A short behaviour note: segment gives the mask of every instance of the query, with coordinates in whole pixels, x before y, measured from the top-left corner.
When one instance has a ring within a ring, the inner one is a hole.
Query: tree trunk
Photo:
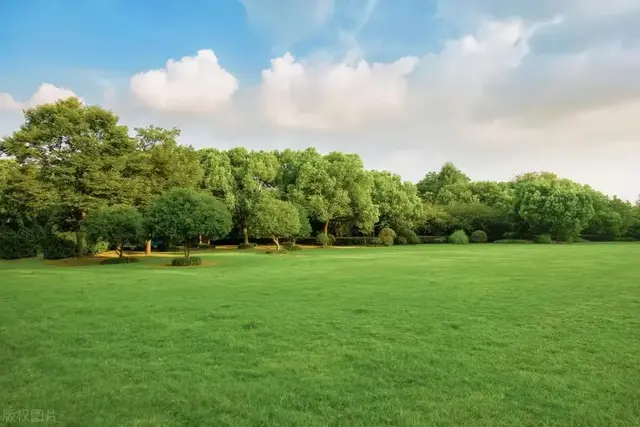
[[[185,259],[188,260],[190,257],[189,241],[187,238],[185,241],[184,251],[185,255]]]
[[[244,244],[247,245],[249,244],[248,231],[247,227],[245,225],[243,228],[244,242]]]
[[[120,256],[118,257],[123,257],[123,249],[122,244],[118,244],[116,248],[116,253]]]
[[[328,231],[329,221],[326,221],[324,225],[324,234],[327,235],[328,235]]]
[[[150,255],[151,253],[152,248],[151,244],[152,242],[150,239],[145,241],[145,255]]]
[[[84,254],[84,234],[81,230],[77,230],[76,233],[76,253],[77,257],[82,257]]]
[[[279,240],[277,237],[272,237],[272,238],[276,245],[277,249],[277,251],[280,251],[280,247]]]

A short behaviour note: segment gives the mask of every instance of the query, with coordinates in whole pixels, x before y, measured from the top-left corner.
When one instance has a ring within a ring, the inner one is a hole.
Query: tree
[[[330,222],[343,222],[352,224],[363,232],[371,232],[378,219],[378,211],[372,200],[373,180],[370,174],[365,171],[360,156],[352,154],[331,153],[326,156],[311,156],[306,162],[301,165],[295,184],[291,185],[292,199],[304,206],[313,217],[324,224],[324,234],[328,233]]]
[[[446,162],[438,173],[434,172],[427,173],[423,179],[416,185],[419,195],[425,202],[445,205],[454,202],[461,202],[466,203],[474,201],[473,195],[469,186],[470,178],[456,167],[452,162]]]
[[[232,214],[236,228],[242,232],[245,244],[249,244],[249,218],[254,212],[254,206],[265,193],[276,192],[276,181],[279,169],[279,163],[276,154],[262,151],[256,152],[250,152],[244,148],[235,148],[225,152],[214,150],[206,150],[200,158],[205,170],[202,187],[225,202]]]
[[[145,219],[147,229],[152,236],[165,237],[184,241],[184,254],[186,259],[190,259],[190,244],[195,241],[201,235],[205,235],[214,240],[222,238],[230,232],[232,225],[231,215],[223,202],[210,195],[202,193],[196,190],[185,188],[176,188],[154,198],[146,212]]]
[[[143,231],[143,220],[142,216],[135,208],[127,206],[111,206],[109,207],[104,207],[90,213],[87,217],[85,225],[87,233],[87,239],[96,242],[102,240],[107,242],[114,247],[119,257],[123,257],[123,249],[124,245],[135,244],[141,241],[144,235]]]
[[[280,249],[280,239],[292,237],[298,234],[300,230],[300,214],[297,208],[291,202],[282,201],[270,196],[263,196],[255,205],[252,213],[248,221],[249,226],[253,236],[259,238],[267,237],[272,239],[276,245],[278,251]]]
[[[131,161],[131,183],[137,186],[135,206],[143,209],[154,196],[173,188],[200,188],[204,172],[200,160],[200,154],[192,147],[178,144],[177,139],[180,135],[180,130],[176,128],[169,129],[153,126],[143,128],[135,128],[138,151]],[[147,239],[145,243],[145,251],[148,255],[151,251],[151,240]]]
[[[409,182],[402,182],[400,176],[386,171],[370,171],[373,181],[372,200],[379,212],[379,223],[381,228],[390,227],[395,230],[412,229],[415,227],[416,223],[419,218],[422,207],[422,200],[418,197],[415,185]]]
[[[594,214],[592,192],[588,187],[582,186],[565,179],[534,178],[529,180],[521,180],[515,184],[515,210],[522,219],[527,222],[533,231],[538,234],[549,233],[558,240],[567,241],[577,236],[589,223]]]
[[[87,213],[108,202],[130,204],[134,198],[136,189],[127,178],[126,171],[129,157],[135,152],[136,144],[128,135],[128,128],[118,124],[118,117],[101,107],[84,105],[76,98],[69,98],[52,104],[46,104],[25,110],[25,122],[12,136],[5,138],[0,146],[2,152],[14,158],[25,173],[32,174],[35,180],[25,176],[24,182],[35,181],[48,192],[65,213],[61,227],[76,232],[78,256],[82,254],[82,224]]]

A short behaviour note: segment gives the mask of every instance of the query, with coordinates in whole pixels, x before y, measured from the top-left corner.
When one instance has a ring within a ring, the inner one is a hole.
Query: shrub
[[[538,244],[549,244],[554,243],[550,234],[542,234],[537,236],[536,237],[534,241],[534,242]]]
[[[473,243],[486,243],[488,239],[487,235],[484,231],[480,230],[476,230],[471,234],[470,238]]]
[[[22,227],[16,229],[2,228],[0,229],[0,259],[15,259],[35,257],[38,254],[39,244],[36,230]]]
[[[469,238],[466,233],[462,230],[457,230],[452,233],[449,237],[449,242],[453,244],[468,244],[469,242]]]
[[[528,244],[533,243],[533,242],[529,240],[519,239],[504,239],[500,240],[497,240],[492,243],[505,244]]]
[[[323,247],[332,246],[335,244],[336,240],[335,236],[331,234],[319,233],[316,238],[317,242],[318,243],[322,245]]]
[[[446,237],[442,236],[420,236],[419,238],[421,242],[421,243],[428,244],[433,244],[431,243],[440,244],[447,243],[447,241]]]
[[[340,237],[336,238],[334,245],[337,246],[376,246],[378,243],[378,239],[374,237],[355,236],[353,237]]]
[[[519,233],[515,232],[505,232],[503,235],[503,239],[510,240],[518,240],[520,236]]]
[[[74,257],[76,254],[76,243],[70,240],[58,236],[54,234],[49,234],[43,239],[42,246],[44,259],[54,260],[65,259]]]
[[[403,236],[399,236],[401,237],[398,237],[396,243],[399,245],[407,245],[408,243],[407,238]]]
[[[202,259],[199,257],[193,257],[187,258],[181,257],[177,257],[172,259],[172,261],[171,265],[174,266],[179,266],[183,267],[190,266],[198,266],[202,264]]]
[[[90,255],[98,255],[105,252],[109,250],[109,243],[105,241],[98,241],[98,242],[90,244],[87,245],[87,254]]]
[[[399,238],[401,237],[405,239],[406,241],[407,242],[403,244],[408,244],[413,245],[422,243],[421,242],[421,241],[417,234],[412,230],[410,229],[404,228],[397,233]]]
[[[126,257],[122,256],[124,257],[119,257],[109,258],[105,259],[100,262],[101,265],[109,265],[122,264],[137,263],[141,261],[137,258],[133,257]]]
[[[246,249],[253,249],[258,245],[254,243],[242,243],[237,246],[237,249],[245,250]]]
[[[638,241],[633,237],[629,236],[625,236],[623,237],[618,237],[614,239],[614,241],[619,242],[633,242]]]
[[[385,246],[389,246],[393,245],[396,235],[395,231],[392,229],[387,227],[382,229],[378,235],[378,240],[381,244]]]

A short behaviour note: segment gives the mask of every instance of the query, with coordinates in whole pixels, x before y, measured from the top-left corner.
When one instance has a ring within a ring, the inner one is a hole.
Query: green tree
[[[295,247],[296,239],[299,238],[303,238],[310,237],[312,233],[312,229],[309,221],[309,217],[307,211],[303,206],[299,205],[295,205],[297,210],[299,219],[300,227],[298,231],[291,236],[291,242]]]
[[[473,194],[470,187],[470,178],[456,167],[453,163],[448,162],[444,164],[439,172],[429,172],[425,176],[416,186],[420,196],[425,202],[444,205],[455,202],[459,202],[466,203],[474,201]]]
[[[586,228],[594,214],[592,192],[588,187],[582,186],[565,179],[556,179],[537,178],[529,180],[521,180],[515,184],[515,209],[519,216],[528,223],[532,230],[537,234],[549,233],[558,240],[566,241],[578,236],[581,231]]]
[[[364,168],[359,156],[353,154],[331,153],[326,156],[311,156],[306,162],[301,165],[296,181],[292,186],[291,193],[294,200],[305,207],[312,216],[324,224],[324,234],[328,233],[329,225],[333,222],[347,222],[364,232],[371,232],[378,219],[378,210],[372,200],[373,180],[371,176]]]
[[[135,197],[135,189],[126,175],[128,160],[136,148],[135,141],[129,137],[127,127],[118,124],[118,117],[101,107],[84,105],[76,98],[69,98],[52,104],[47,104],[24,110],[25,122],[12,136],[5,138],[0,146],[2,152],[14,158],[24,171],[35,175],[37,181],[66,213],[62,224],[67,230],[76,232],[78,256],[82,254],[82,223],[87,213],[106,203],[130,204]],[[25,178],[24,182],[31,181]]]
[[[130,182],[135,188],[136,199],[134,205],[143,210],[153,197],[173,188],[200,188],[204,173],[200,160],[200,154],[193,147],[181,145],[176,141],[180,134],[180,130],[176,128],[169,129],[153,126],[142,128],[135,128],[138,151],[131,158],[129,171],[131,176]],[[151,239],[145,239],[145,254],[151,254]]]
[[[145,221],[147,229],[152,236],[164,237],[177,240],[183,240],[185,259],[190,259],[190,244],[196,241],[202,234],[213,240],[219,239],[225,236],[230,232],[232,225],[231,215],[223,202],[210,195],[201,193],[196,190],[184,188],[176,188],[154,198],[145,214]]]
[[[417,194],[417,190],[414,184],[402,181],[399,175],[384,171],[370,171],[373,181],[372,200],[379,212],[379,223],[381,228],[390,227],[395,230],[413,229],[420,216],[422,208],[422,201]]]
[[[249,228],[253,236],[257,238],[271,238],[276,245],[278,251],[280,248],[280,239],[296,236],[300,230],[300,213],[294,204],[277,199],[271,196],[264,196],[253,206],[253,211],[248,220]]]
[[[97,209],[88,214],[85,225],[87,234],[87,239],[94,242],[102,240],[107,242],[114,247],[119,257],[123,257],[123,245],[136,244],[144,238],[143,221],[142,215],[134,208],[129,206],[110,206]]]

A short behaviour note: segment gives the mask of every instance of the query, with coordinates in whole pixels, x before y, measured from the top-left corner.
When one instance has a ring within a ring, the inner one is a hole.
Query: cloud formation
[[[130,92],[142,105],[161,111],[188,114],[210,114],[216,112],[231,99],[238,88],[238,80],[230,73],[221,67],[215,54],[212,50],[199,50],[195,56],[186,56],[178,60],[169,59],[164,68],[151,70],[139,73],[133,76],[130,81]]]
[[[26,108],[31,108],[42,104],[53,103],[58,100],[70,97],[77,97],[82,101],[82,98],[79,97],[71,90],[59,87],[49,83],[42,83],[31,97],[29,101],[23,102],[19,102],[14,99],[13,96],[7,93],[0,93],[0,110],[20,110]]]

